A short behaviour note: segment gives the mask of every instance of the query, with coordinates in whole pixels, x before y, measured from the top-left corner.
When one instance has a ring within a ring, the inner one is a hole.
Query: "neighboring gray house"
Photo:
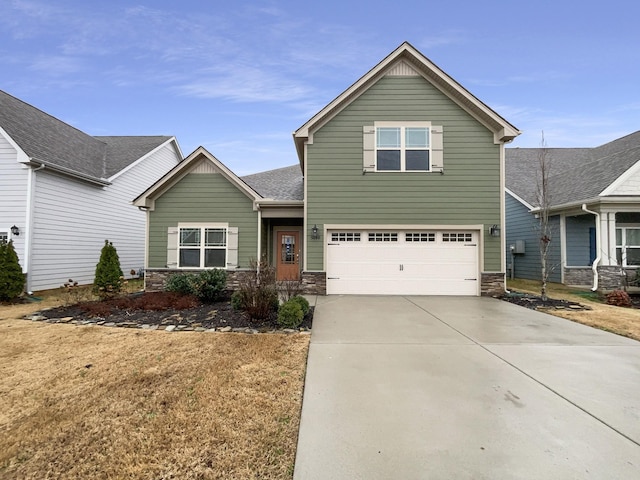
[[[159,289],[167,275],[180,271],[218,267],[227,269],[230,282],[254,259],[265,255],[274,266],[279,280],[301,279],[307,292],[324,294],[455,295],[495,294],[504,292],[505,263],[504,246],[504,146],[521,132],[464,88],[409,44],[405,42],[293,133],[299,165],[239,178],[204,148],[199,148],[133,202],[148,211],[148,244],[146,289]]]
[[[145,214],[131,204],[131,198],[180,162],[182,155],[175,138],[167,136],[93,137],[0,90],[0,239],[13,240],[23,270],[27,275],[27,290],[34,291],[59,287],[70,278],[82,284],[91,283],[104,241],[108,239],[116,246],[124,273],[144,267],[145,246]]]
[[[627,279],[633,280],[640,265],[640,131],[595,148],[548,148],[544,150],[550,167],[549,188],[551,203],[551,220],[554,230],[549,264],[556,266],[550,280],[570,285],[587,285],[604,290],[618,288],[623,280],[623,271]],[[540,279],[539,236],[537,232],[537,179],[539,175],[539,155],[544,151],[539,148],[507,148],[506,153],[506,222],[507,260],[509,272],[513,260],[515,278]],[[511,245],[518,249],[522,244],[517,241],[524,241],[524,253],[511,254]]]

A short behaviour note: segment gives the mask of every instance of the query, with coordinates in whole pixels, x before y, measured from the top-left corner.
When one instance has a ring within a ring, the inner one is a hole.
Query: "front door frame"
[[[298,237],[297,254],[298,252],[298,276],[297,281],[300,277],[303,263],[302,252],[303,252],[302,243],[304,241],[302,233],[302,227],[298,226],[274,226],[272,230],[272,246],[273,250],[272,252],[273,264],[276,269],[276,278],[279,278],[278,266],[279,262],[278,251],[279,248],[278,241],[279,234],[285,232],[296,232]]]

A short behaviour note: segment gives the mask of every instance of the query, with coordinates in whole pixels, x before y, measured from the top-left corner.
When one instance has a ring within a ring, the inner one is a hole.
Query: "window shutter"
[[[431,126],[431,171],[442,171],[443,167],[443,126]]]
[[[363,126],[363,172],[375,172],[375,126]]]
[[[227,268],[238,268],[238,227],[228,227],[227,232]]]
[[[179,229],[176,227],[168,227],[167,234],[167,261],[166,268],[178,268],[178,239]]]

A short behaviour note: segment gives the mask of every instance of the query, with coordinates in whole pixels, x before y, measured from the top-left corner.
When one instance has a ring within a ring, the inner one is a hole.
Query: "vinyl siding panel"
[[[248,267],[250,259],[255,259],[257,250],[257,212],[253,210],[253,201],[220,174],[198,174],[190,173],[155,200],[155,209],[150,212],[149,229],[149,250],[148,267],[153,268],[164,268],[167,262],[167,228],[176,226],[181,222],[227,223],[238,228],[238,267]]]
[[[517,240],[525,240],[525,254],[515,254],[515,277],[524,279],[541,280],[541,274],[539,244],[539,231],[535,217],[530,213],[527,208],[508,194],[506,194],[506,244],[507,266],[511,265],[510,245],[514,245]],[[552,226],[552,242],[550,251],[548,256],[549,264],[553,269],[549,277],[550,282],[561,282],[560,239],[559,216],[554,216],[549,218]]]
[[[7,229],[14,225],[20,226],[21,235],[12,239],[22,267],[25,267],[24,249],[27,232],[26,220],[27,214],[28,168],[17,162],[17,150],[0,134],[0,228]]]
[[[138,270],[144,266],[146,216],[131,204],[132,199],[180,161],[173,145],[168,145],[116,178],[110,186],[100,187],[55,174],[46,169],[35,173],[36,192],[34,206],[34,228],[31,271],[29,277],[29,289],[34,290],[57,288],[70,278],[82,284],[92,283],[102,247],[107,239],[116,247],[123,272],[127,277],[131,269]]]
[[[313,135],[313,144],[308,146],[307,172],[307,221],[309,225],[339,223],[370,224],[500,224],[500,146],[493,143],[493,134],[429,83],[421,77],[384,77]],[[442,125],[444,130],[444,173],[420,173],[380,172],[363,174],[362,127],[377,121],[429,121],[434,125]],[[484,271],[501,271],[500,240],[488,236],[488,227],[484,233]],[[323,270],[323,241],[308,240],[308,270]]]
[[[595,216],[590,214],[588,215],[583,215],[567,217],[565,221],[566,227],[566,239],[567,243],[566,262],[567,266],[590,266],[590,237],[589,228],[595,228]]]

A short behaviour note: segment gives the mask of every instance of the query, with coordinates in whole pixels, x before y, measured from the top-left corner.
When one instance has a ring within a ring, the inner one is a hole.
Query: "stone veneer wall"
[[[145,269],[145,292],[163,291],[167,278],[171,275],[178,273],[198,272],[201,270],[187,270],[165,269]],[[303,272],[301,278],[303,286],[303,293],[311,295],[326,295],[326,272]],[[481,294],[484,296],[499,296],[503,294],[505,290],[505,273],[482,273],[481,282]],[[247,270],[235,270],[233,271],[227,271],[227,285],[232,291],[238,288],[238,275]]]
[[[609,291],[623,288],[624,278],[621,274],[620,266],[598,266],[598,291]],[[564,270],[564,283],[568,285],[592,286],[593,282],[593,271],[591,267],[566,267]],[[636,269],[626,269],[627,278],[631,281],[636,278]]]
[[[189,270],[185,269],[181,270],[161,268],[145,269],[145,291],[151,292],[162,291],[169,276],[179,273],[197,273],[202,270]],[[311,295],[326,295],[326,274],[323,272],[304,272],[302,275],[303,293]],[[238,278],[241,273],[248,270],[244,269],[227,270],[227,285],[230,290],[236,290],[238,287]]]
[[[303,272],[301,277],[303,285],[303,290],[305,294],[314,295],[326,295],[326,272]]]
[[[490,296],[494,297],[503,295],[505,292],[505,273],[481,273],[481,296]]]
[[[180,273],[197,273],[202,270],[191,270],[185,269],[179,270],[173,269],[160,268],[156,269],[145,269],[144,285],[145,291],[151,292],[162,291],[169,276]],[[237,270],[227,270],[227,285],[229,289],[234,290],[238,288],[238,275],[245,270],[239,269]]]

